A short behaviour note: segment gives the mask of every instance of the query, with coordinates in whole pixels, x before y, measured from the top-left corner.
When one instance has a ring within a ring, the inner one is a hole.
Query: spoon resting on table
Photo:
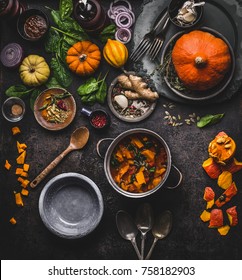
[[[62,160],[64,157],[72,151],[82,149],[86,144],[89,138],[89,130],[85,127],[80,127],[73,132],[71,136],[69,146],[58,156],[35,178],[30,184],[31,187],[34,188],[54,169]]]

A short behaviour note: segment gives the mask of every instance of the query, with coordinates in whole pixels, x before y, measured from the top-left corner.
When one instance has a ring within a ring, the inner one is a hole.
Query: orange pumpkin
[[[216,137],[211,141],[208,147],[209,156],[213,158],[214,160],[220,164],[225,165],[226,165],[226,162],[233,158],[234,155],[236,150],[236,144],[233,139],[224,132],[223,131],[219,133],[218,133]]]
[[[210,33],[198,30],[195,30],[181,36],[176,42],[172,51],[172,61],[176,72],[179,78],[188,89],[202,91],[210,89],[220,83],[229,69],[231,64],[231,57],[228,45],[221,39],[216,37]]]
[[[98,46],[95,44],[89,41],[82,41],[76,43],[68,50],[66,58],[66,61],[71,71],[81,76],[88,76],[92,74],[96,71],[99,66],[101,58],[101,53]]]

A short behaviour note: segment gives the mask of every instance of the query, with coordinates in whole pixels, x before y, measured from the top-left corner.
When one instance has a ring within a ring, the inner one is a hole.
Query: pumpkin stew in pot
[[[133,193],[142,193],[150,190],[154,188],[162,181],[167,169],[167,155],[164,147],[159,141],[150,135],[139,133],[128,136],[121,140],[114,150],[111,156],[110,169],[112,177],[117,185],[124,190]]]

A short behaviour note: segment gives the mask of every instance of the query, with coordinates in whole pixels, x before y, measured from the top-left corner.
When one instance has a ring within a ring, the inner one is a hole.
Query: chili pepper
[[[60,100],[57,102],[57,106],[61,109],[65,111],[67,111],[67,107],[65,102],[62,100]]]
[[[91,118],[91,122],[94,127],[99,128],[103,128],[107,123],[107,118],[105,114],[99,113],[97,114],[96,114]]]

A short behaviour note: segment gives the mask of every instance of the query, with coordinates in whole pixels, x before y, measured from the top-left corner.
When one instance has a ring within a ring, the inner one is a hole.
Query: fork
[[[164,21],[164,17],[165,15],[169,16],[168,15],[167,11],[164,16],[164,9],[159,16],[157,18],[150,32],[146,33],[142,39],[139,43],[136,49],[131,53],[130,58],[132,60],[135,62],[139,60],[150,48],[153,42],[153,41],[159,32],[160,26]]]
[[[148,56],[149,54],[152,62],[156,57],[160,51],[162,47],[165,40],[165,32],[168,25],[170,19],[168,15],[168,13],[166,13],[163,17],[163,23],[162,27],[150,46],[149,50],[148,51]]]

